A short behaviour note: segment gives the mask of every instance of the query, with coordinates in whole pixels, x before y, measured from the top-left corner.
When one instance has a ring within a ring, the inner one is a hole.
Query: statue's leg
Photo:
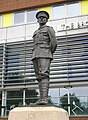
[[[33,63],[35,74],[37,80],[38,82],[39,76],[39,69],[38,65],[39,61],[38,63],[39,59],[35,58],[33,61]]]
[[[36,103],[37,104],[47,104],[48,102],[48,98],[49,84],[49,80],[50,66],[50,61],[51,63],[50,59],[41,58],[41,60],[40,58],[38,62],[40,63],[38,64],[39,70],[39,74],[38,72],[39,76],[39,80],[38,78],[39,81],[38,82],[39,86],[40,98]]]

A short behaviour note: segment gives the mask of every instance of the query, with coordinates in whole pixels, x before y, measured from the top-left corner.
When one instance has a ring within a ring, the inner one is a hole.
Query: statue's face
[[[41,25],[43,25],[47,23],[48,19],[46,17],[42,16],[38,18],[38,23]]]

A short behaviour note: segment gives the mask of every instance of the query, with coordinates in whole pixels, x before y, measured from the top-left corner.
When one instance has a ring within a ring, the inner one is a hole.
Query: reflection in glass
[[[52,15],[53,19],[60,19],[68,17],[79,16],[80,14],[81,9],[80,8],[80,3],[78,2],[74,3],[66,4],[55,6],[52,7]]]
[[[67,7],[67,17],[79,16],[80,14],[80,4],[78,3],[74,3],[72,4],[68,4]]]
[[[17,12],[19,13],[14,13],[14,24],[20,24],[25,22],[25,12]]]
[[[37,10],[30,10],[32,11],[27,11],[27,22],[36,22],[36,17],[35,17],[37,12],[39,11]]]
[[[64,5],[60,5],[62,6],[53,6],[52,9],[52,13],[53,11],[52,15],[53,13],[53,19],[60,19],[65,17],[65,9]]]

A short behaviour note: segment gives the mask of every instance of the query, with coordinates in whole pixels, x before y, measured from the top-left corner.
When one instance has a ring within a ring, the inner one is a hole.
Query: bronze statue
[[[36,77],[38,82],[40,94],[40,98],[39,99],[35,104],[41,104],[39,105],[45,104],[43,105],[48,104],[48,99],[49,83],[49,78],[50,68],[50,64],[53,59],[53,53],[55,52],[57,45],[57,41],[55,36],[55,32],[52,27],[46,25],[46,22],[47,24],[49,18],[49,14],[45,11],[39,11],[36,15],[37,21],[38,19],[39,26],[38,30],[35,31],[33,35],[33,54],[32,59],[34,67]]]

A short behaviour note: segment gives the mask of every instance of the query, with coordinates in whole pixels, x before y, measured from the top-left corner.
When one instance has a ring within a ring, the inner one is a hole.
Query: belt
[[[41,41],[42,42],[38,41],[40,42],[34,43],[34,47],[35,46],[39,44],[45,44],[49,45],[49,42]]]

